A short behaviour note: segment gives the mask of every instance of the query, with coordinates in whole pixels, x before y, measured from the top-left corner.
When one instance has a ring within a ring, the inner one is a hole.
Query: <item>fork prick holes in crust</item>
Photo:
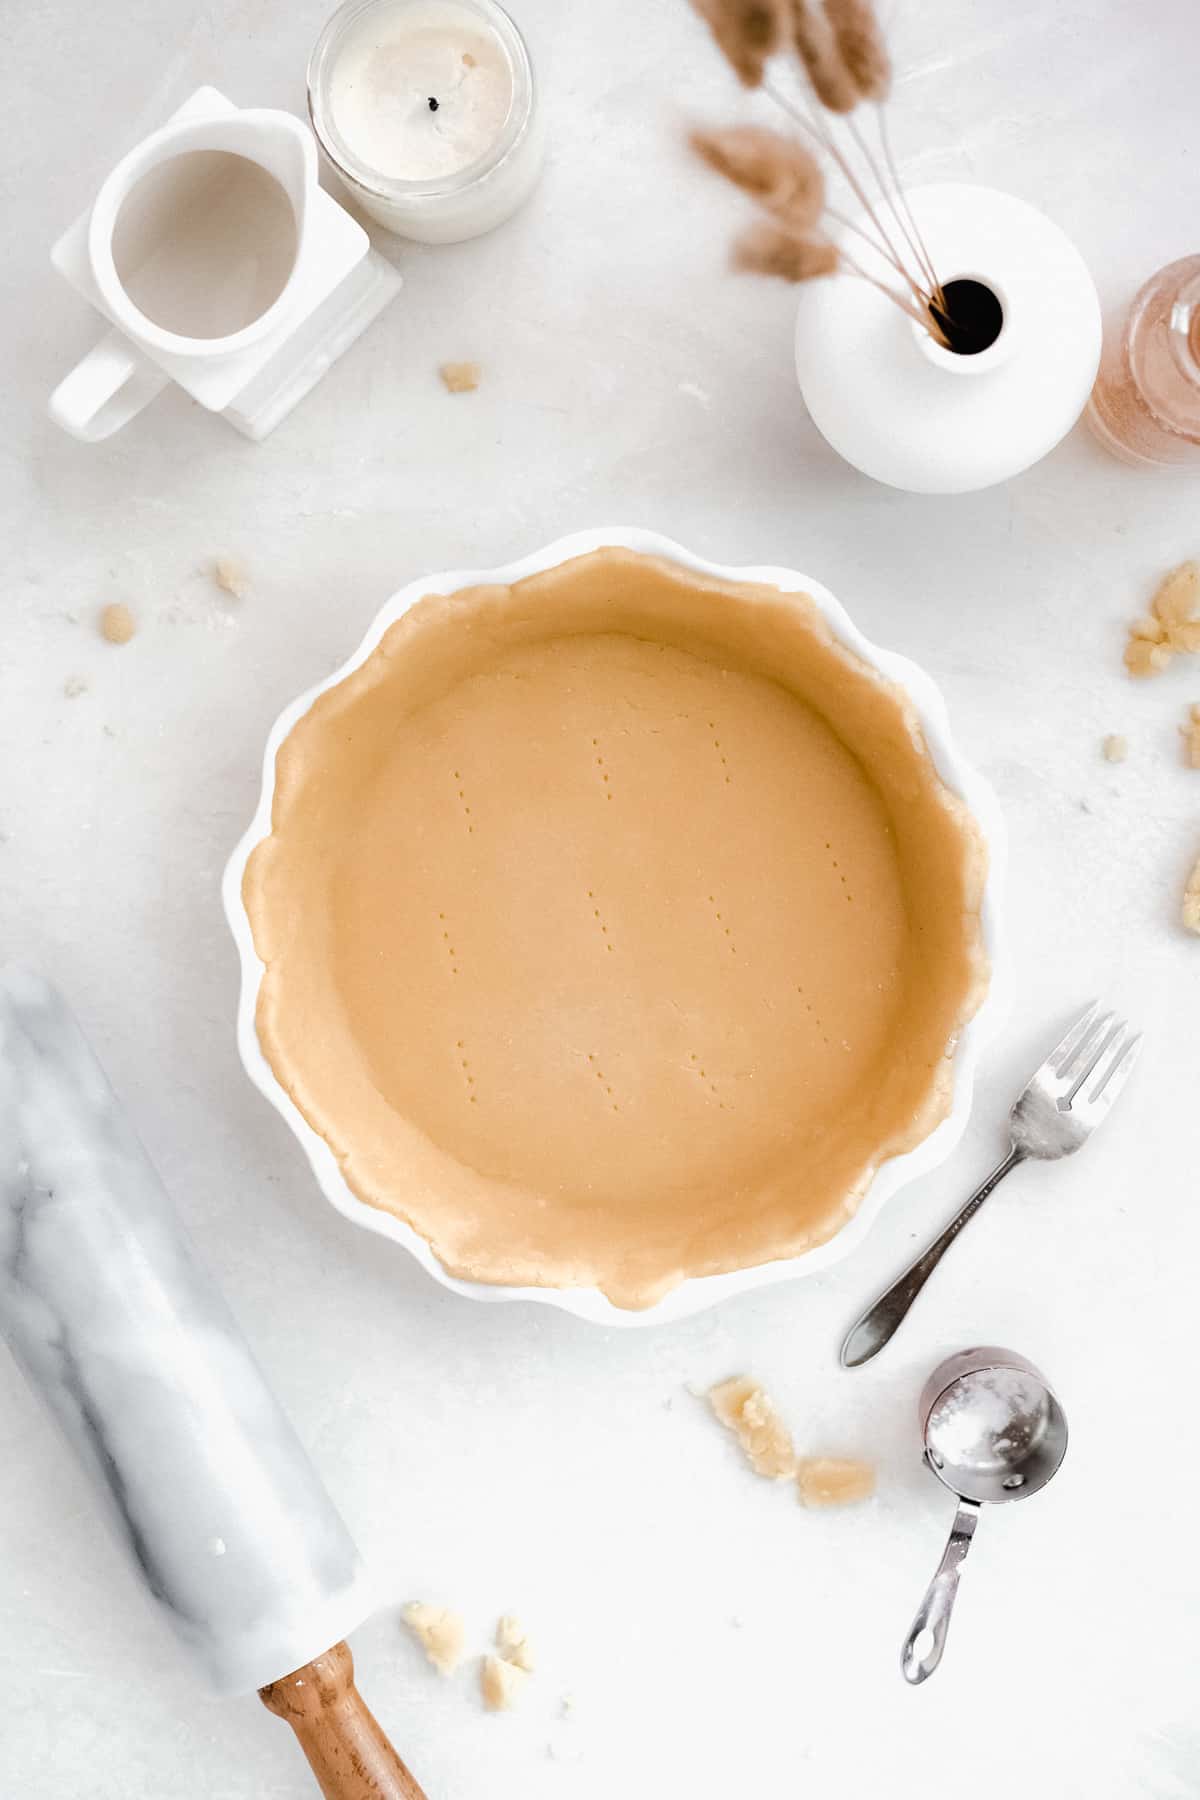
[[[831,1043],[820,1018],[808,997],[802,985],[796,983],[796,992],[821,1039],[827,1049],[831,1047]]]
[[[619,1105],[616,1101],[614,1088],[608,1081],[604,1071],[597,1067],[597,1056],[593,1053],[588,1053],[587,1060],[589,1067],[607,1098],[607,1102],[613,1112],[619,1112]]]
[[[708,720],[709,730],[713,732],[712,745],[714,753],[718,760],[719,771],[724,785],[731,785],[731,778],[728,771],[728,763],[727,758],[723,751],[720,738],[716,734],[715,721]]]
[[[457,951],[455,946],[451,941],[450,929],[444,912],[439,912],[438,919],[441,942],[446,954],[450,972],[452,976],[457,976],[459,969],[457,961]]]
[[[721,1096],[717,1081],[710,1076],[706,1067],[701,1065],[699,1054],[695,1052],[690,1052],[686,1072],[704,1083],[708,1093],[717,1103],[719,1110],[730,1110]]]
[[[726,923],[722,913],[716,906],[715,898],[711,893],[708,897],[708,901],[713,910],[715,924],[721,937],[727,941],[726,946],[731,955],[737,956],[737,948],[733,936],[731,927]]]
[[[612,793],[610,783],[610,775],[606,767],[605,760],[599,750],[598,739],[592,738],[592,745],[595,753],[593,760],[594,768],[600,779],[601,789],[607,799],[612,800]]]
[[[474,826],[472,816],[472,808],[467,802],[465,792],[465,786],[461,785],[464,779],[460,770],[454,769],[452,774],[456,789],[457,798],[468,834],[474,834]]]
[[[600,939],[606,951],[611,953],[613,946],[609,933],[608,927],[599,905],[593,904],[590,909],[593,922],[599,933]],[[587,900],[594,903],[597,897],[593,890],[587,890]]]

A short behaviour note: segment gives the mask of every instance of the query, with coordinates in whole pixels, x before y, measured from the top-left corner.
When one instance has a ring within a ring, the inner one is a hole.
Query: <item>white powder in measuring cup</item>
[[[1048,1403],[1044,1388],[1035,1379],[1018,1370],[994,1368],[976,1371],[959,1378],[938,1400],[930,1417],[926,1437],[942,1465],[967,1466],[980,1471],[1001,1469],[1026,1458],[1043,1436],[1048,1422]]]

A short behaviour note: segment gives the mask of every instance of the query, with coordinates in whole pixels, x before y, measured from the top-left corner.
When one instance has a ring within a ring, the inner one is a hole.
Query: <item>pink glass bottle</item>
[[[1139,292],[1121,331],[1106,338],[1100,369],[1089,406],[1088,419],[1096,435],[1114,455],[1139,466],[1200,467],[1200,255],[1192,255],[1170,264],[1152,277]]]

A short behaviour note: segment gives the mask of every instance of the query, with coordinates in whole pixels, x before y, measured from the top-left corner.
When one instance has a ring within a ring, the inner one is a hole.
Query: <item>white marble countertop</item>
[[[355,1637],[362,1687],[436,1800],[444,1796],[783,1793],[913,1796],[947,1785],[981,1800],[1174,1800],[1200,1791],[1193,1643],[1200,1565],[1188,1546],[1200,1463],[1193,1421],[1200,947],[1174,925],[1182,877],[1200,847],[1200,776],[1180,766],[1174,728],[1200,692],[1200,665],[1136,689],[1120,672],[1121,629],[1169,563],[1200,552],[1196,481],[1128,473],[1080,433],[1010,486],[944,503],[872,487],[828,454],[803,414],[790,369],[791,294],[723,271],[731,207],[679,151],[679,119],[739,104],[681,0],[520,0],[547,91],[553,161],[528,212],[491,238],[452,249],[389,248],[408,284],[398,303],[265,446],[251,445],[174,394],[107,445],[76,445],[44,421],[44,396],[97,330],[46,262],[49,244],[120,152],[205,80],[239,101],[301,106],[304,57],[325,10],[312,0],[129,0],[120,15],[49,0],[5,14],[5,600],[0,616],[0,946],[40,961],[63,985],[365,1553],[395,1592],[460,1606],[480,1649],[502,1609],[526,1618],[543,1660],[519,1714],[485,1717],[470,1672],[439,1684],[389,1613]],[[244,1080],[234,1050],[235,958],[218,907],[219,870],[254,806],[261,742],[278,708],[345,655],[387,594],[423,569],[500,562],[575,527],[617,521],[654,526],[716,559],[789,563],[831,585],[869,634],[916,657],[943,685],[962,745],[997,785],[1009,825],[1016,1018],[983,1075],[973,1128],[949,1168],[893,1203],[859,1253],[836,1270],[665,1329],[607,1333],[539,1308],[477,1306],[442,1293],[400,1252],[333,1215],[284,1127]],[[1075,236],[1110,304],[1196,240],[1195,23],[1189,0],[1067,0],[1055,7],[905,0],[893,25],[902,78],[894,118],[908,172],[986,180],[1040,204]],[[1,1794],[29,1800],[299,1800],[314,1791],[288,1732],[254,1702],[207,1699],[139,1597],[52,1429],[7,1361],[0,1363]],[[918,1466],[913,1407],[923,1375],[942,1352],[979,1340],[1009,1343],[1042,1363],[1065,1397],[1074,1436],[1063,1474],[1036,1504],[984,1518],[943,1671],[917,1693],[900,1682],[897,1648],[949,1527],[950,1503]],[[994,1158],[1010,1093],[1073,1007],[1101,988],[1147,1028],[1145,1067],[1102,1141],[1070,1166],[1021,1172],[978,1222],[889,1355],[850,1377],[833,1360],[843,1325]],[[775,1391],[805,1449],[864,1451],[881,1461],[881,1495],[869,1510],[818,1517],[750,1476],[685,1387],[747,1368]],[[97,608],[120,598],[138,613],[137,639],[116,651],[94,631]],[[239,605],[217,593],[205,569],[225,553],[247,565],[252,591]],[[484,365],[477,395],[446,396],[435,366],[466,357]],[[1130,737],[1129,762],[1107,766],[1098,744],[1112,730]]]

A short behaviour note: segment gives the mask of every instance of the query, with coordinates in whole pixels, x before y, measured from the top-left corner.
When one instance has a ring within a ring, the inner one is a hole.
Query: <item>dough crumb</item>
[[[575,1697],[571,1694],[565,1694],[561,1697],[560,1706],[560,1710],[561,1716],[565,1718],[573,1716],[576,1704]]]
[[[1194,769],[1200,769],[1200,704],[1193,704],[1189,710],[1186,721],[1181,731],[1185,764]]]
[[[853,1504],[870,1498],[875,1491],[876,1477],[874,1466],[862,1460],[820,1457],[803,1459],[799,1465],[797,1480],[802,1504],[818,1507]]]
[[[707,1396],[718,1420],[737,1437],[748,1460],[757,1473],[768,1479],[792,1478],[796,1473],[796,1456],[790,1435],[766,1392],[749,1376],[739,1376],[715,1385]]]
[[[1134,621],[1130,628],[1124,655],[1125,668],[1135,677],[1148,677],[1163,671],[1169,666],[1176,652],[1200,653],[1200,564],[1188,560],[1170,571],[1161,582],[1152,600],[1150,613]]]
[[[448,1676],[457,1668],[463,1657],[465,1629],[461,1616],[449,1610],[420,1602],[409,1602],[402,1608],[401,1616],[423,1649],[429,1662],[441,1675]]]
[[[1181,912],[1181,921],[1185,928],[1193,933],[1200,934],[1200,860],[1198,860],[1191,873],[1186,885]]]
[[[74,699],[88,692],[90,686],[85,678],[76,675],[70,677],[64,682],[63,689],[64,696],[69,699]]]
[[[109,642],[115,645],[123,645],[129,642],[135,634],[137,628],[133,613],[125,603],[111,603],[103,608],[100,615],[99,628],[101,635]]]
[[[1127,738],[1118,734],[1110,734],[1103,739],[1102,744],[1103,757],[1110,763],[1120,763],[1126,760],[1129,752],[1129,746]]]
[[[503,1615],[499,1621],[496,1629],[495,1642],[502,1658],[527,1673],[533,1672],[535,1665],[534,1654],[525,1628],[515,1615]]]
[[[1124,659],[1126,668],[1131,675],[1138,678],[1148,677],[1161,672],[1169,666],[1173,656],[1173,649],[1169,644],[1136,637],[1131,637],[1126,647]]]
[[[483,1700],[487,1709],[493,1711],[511,1710],[516,1704],[523,1688],[529,1677],[525,1670],[501,1657],[488,1653],[481,1659],[480,1672],[480,1683]]]
[[[213,577],[218,587],[238,601],[246,599],[250,589],[248,577],[244,568],[232,558],[223,557],[215,560],[213,567]]]
[[[457,393],[474,391],[479,387],[481,376],[481,366],[474,362],[448,362],[440,365],[439,372],[442,381],[448,392]]]

